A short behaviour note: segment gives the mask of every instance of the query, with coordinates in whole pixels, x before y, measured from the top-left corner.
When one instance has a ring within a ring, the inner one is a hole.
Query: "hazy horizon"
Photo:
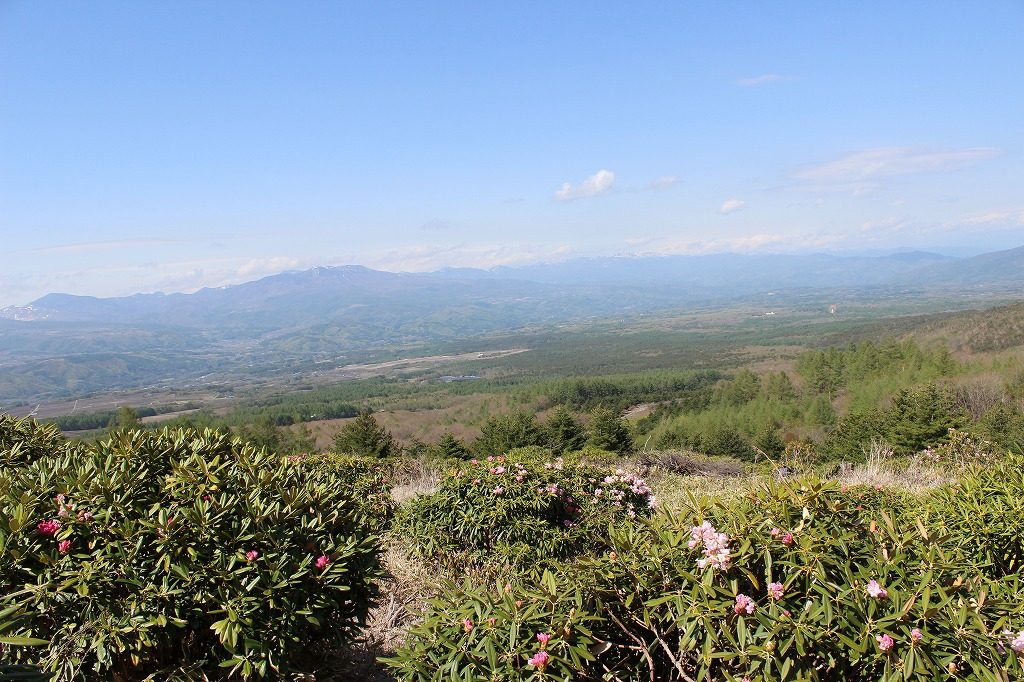
[[[509,265],[496,265],[479,268],[474,266],[444,265],[430,269],[412,270],[389,269],[385,267],[372,267],[359,263],[316,264],[312,263],[249,276],[244,273],[220,284],[206,284],[192,288],[175,290],[144,290],[104,295],[97,295],[86,292],[50,291],[28,302],[0,304],[0,309],[10,306],[17,308],[50,294],[82,296],[101,298],[117,298],[148,294],[190,294],[205,289],[221,288],[255,282],[278,274],[304,272],[319,268],[363,267],[380,272],[395,274],[423,274],[442,273],[447,270],[478,270],[484,272],[493,272],[501,270],[512,272],[533,266],[556,266],[582,260],[621,259],[631,259],[714,256],[810,256],[821,255],[842,258],[862,257],[877,258],[913,253],[930,254],[956,259],[964,259],[990,252],[985,250],[946,250],[909,247],[877,250],[860,250],[838,251],[823,250],[793,251],[759,251],[747,252],[719,251],[699,253],[634,253],[579,255],[550,259],[541,259]],[[1013,245],[1006,250],[1018,248]]]
[[[391,271],[430,271],[445,267],[494,267],[591,256],[779,252],[883,253],[911,249],[966,256],[1024,244],[1024,149],[1021,132],[1024,5],[1007,0],[981,3],[923,2],[816,7],[793,3],[591,5],[527,3],[507,8],[455,2],[444,7],[178,3],[166,6],[118,2],[65,7],[6,2],[0,10],[0,187],[0,228],[9,241],[0,254],[0,306],[22,305],[52,291],[104,297],[150,291],[192,291],[308,267],[353,264]]]

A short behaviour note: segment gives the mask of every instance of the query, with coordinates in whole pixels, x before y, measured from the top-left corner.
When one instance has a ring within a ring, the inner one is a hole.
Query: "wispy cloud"
[[[301,262],[298,259],[286,256],[275,256],[277,257],[259,258],[251,259],[245,262],[235,271],[235,275],[240,278],[260,277],[265,275],[278,273],[286,270],[298,268]]]
[[[1024,209],[1018,208],[1016,209],[992,210],[970,216],[964,220],[964,223],[971,225],[996,224],[1013,224],[1024,225]]]
[[[795,80],[796,77],[773,73],[763,74],[757,76],[741,78],[737,80],[737,85],[744,87],[755,87]]]
[[[440,232],[451,230],[453,226],[450,222],[438,218],[434,218],[426,221],[420,227],[421,231]]]
[[[799,169],[793,174],[796,178],[807,182],[826,184],[846,184],[877,180],[890,177],[944,171],[954,171],[1000,155],[1002,150],[990,147],[944,150],[926,150],[907,147],[883,147],[858,151],[828,162]]]
[[[609,170],[601,169],[577,185],[567,182],[563,183],[562,187],[554,193],[554,198],[559,201],[568,201],[599,196],[608,193],[612,188],[615,182],[615,173]]]
[[[723,215],[726,215],[741,210],[746,206],[746,202],[737,198],[729,198],[720,207],[718,212]]]
[[[543,261],[560,260],[573,255],[573,249],[568,245],[521,244],[459,245],[429,245],[423,244],[393,250],[368,259],[367,266],[379,269],[402,272],[424,272],[446,267],[469,267],[487,269],[499,266],[521,265]]]
[[[173,240],[161,239],[132,239],[130,240],[115,240],[86,242],[63,244],[37,248],[32,251],[41,254],[60,253],[76,253],[105,251],[163,245],[171,245],[177,243]]]
[[[862,223],[861,228],[862,233],[877,235],[882,234],[889,234],[903,231],[908,227],[909,223],[904,219],[893,216],[875,220],[869,220]]]
[[[669,189],[673,187],[679,183],[679,178],[676,176],[662,176],[648,183],[645,187],[645,189],[657,191]]]
[[[773,250],[773,248],[793,243],[793,237],[777,233],[758,233],[708,240],[685,240],[671,239],[658,241],[649,245],[649,249],[640,255],[651,255],[655,254],[670,255],[698,255],[714,253],[747,253]]]

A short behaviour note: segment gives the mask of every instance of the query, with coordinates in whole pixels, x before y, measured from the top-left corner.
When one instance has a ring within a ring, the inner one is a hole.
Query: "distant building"
[[[836,314],[837,310],[837,305],[835,304],[831,304],[829,308],[830,315],[831,314]]]

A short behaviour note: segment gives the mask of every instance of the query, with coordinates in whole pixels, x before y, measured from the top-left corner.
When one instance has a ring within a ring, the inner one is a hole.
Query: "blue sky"
[[[47,3],[13,0],[0,3],[0,269],[0,305],[21,304],[50,291],[103,295],[216,286],[299,267],[352,263],[393,270],[427,270],[449,265],[486,267],[588,255],[746,251],[858,251],[927,248],[965,254],[1024,245],[1024,2],[412,3],[133,2]]]

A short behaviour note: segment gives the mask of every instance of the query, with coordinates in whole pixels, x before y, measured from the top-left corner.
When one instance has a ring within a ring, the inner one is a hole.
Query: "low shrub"
[[[1024,568],[1024,456],[1012,455],[1007,458],[978,467],[962,476],[959,481],[934,491],[924,505],[929,526],[943,536],[945,546],[992,576],[998,577],[1019,574]]]
[[[385,531],[390,524],[396,505],[391,496],[391,488],[397,471],[402,465],[401,459],[326,453],[288,456],[288,460],[305,469],[309,469],[329,476],[339,488],[348,491],[352,500],[354,518],[360,527],[378,533]]]
[[[57,674],[58,679],[135,679],[177,676],[269,676],[303,667],[310,653],[350,640],[370,608],[379,571],[378,550],[349,488],[329,467],[299,466],[218,432],[187,429],[156,432],[123,431],[78,452],[60,449],[23,466],[0,471],[0,613],[10,609],[23,617],[14,633],[48,640],[46,649],[14,648],[6,654],[13,663],[32,663]]]
[[[1024,674],[1018,655],[1024,648],[1022,593],[1018,577],[991,581],[946,552],[922,524],[899,525],[889,514],[867,511],[858,492],[806,479],[797,483],[772,484],[729,504],[697,500],[683,513],[612,528],[604,553],[582,557],[536,584],[517,582],[498,588],[462,583],[434,604],[421,625],[414,627],[404,647],[388,662],[401,680],[473,679],[630,680],[848,680],[853,682],[944,679],[1013,680]]]
[[[540,463],[545,451],[535,448],[511,451],[508,455],[470,461],[448,471],[434,494],[415,498],[397,512],[394,531],[408,540],[419,555],[442,558],[456,556],[468,563],[535,567],[557,563],[599,546],[610,522],[647,516],[653,505],[653,494],[644,481],[620,469],[604,469],[557,460]]]
[[[39,458],[59,450],[67,444],[60,430],[55,424],[39,422],[29,418],[16,418],[0,412],[0,468],[14,467],[34,461]]]

